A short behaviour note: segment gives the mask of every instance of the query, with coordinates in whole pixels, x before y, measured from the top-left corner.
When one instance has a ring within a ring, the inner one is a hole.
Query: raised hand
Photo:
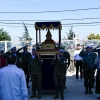
[[[40,57],[40,54],[37,54],[39,60]]]
[[[58,59],[60,59],[59,54],[57,54]]]

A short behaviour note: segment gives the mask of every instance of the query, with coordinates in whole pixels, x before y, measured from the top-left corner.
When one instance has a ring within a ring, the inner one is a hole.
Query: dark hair
[[[11,54],[7,56],[7,63],[10,64],[14,64],[17,59],[16,60],[16,56],[15,56]]]
[[[81,46],[84,46],[84,44],[81,44]]]
[[[77,46],[80,46],[80,44],[77,44]]]

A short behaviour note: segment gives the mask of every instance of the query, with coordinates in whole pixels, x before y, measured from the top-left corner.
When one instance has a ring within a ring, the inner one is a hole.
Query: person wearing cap
[[[29,88],[28,84],[29,82],[29,78],[28,65],[28,60],[31,55],[31,53],[29,51],[28,53],[27,46],[25,46],[21,48],[16,51],[16,54],[20,57],[21,61],[20,60],[21,64],[21,68],[22,68],[24,72],[26,77],[27,87],[28,88]],[[23,51],[22,52],[18,52],[21,50],[23,49]]]
[[[28,65],[29,75],[31,76],[32,84],[32,95],[29,97],[32,98],[36,97],[36,88],[38,91],[38,99],[41,99],[41,95],[42,85],[42,67],[43,61],[40,55],[41,54],[37,54],[36,48],[34,48],[32,49],[32,53],[31,57],[29,57],[28,61]]]
[[[81,44],[81,48],[84,49],[85,48],[84,44]]]
[[[62,100],[64,99],[64,81],[63,83],[65,76],[65,72],[66,62],[66,58],[63,57],[64,50],[62,48],[61,50],[60,48],[59,53],[56,54],[51,62],[51,63],[54,67],[54,75],[55,89],[55,94],[54,99],[57,99],[58,97],[59,92],[58,94],[59,91],[59,87],[60,87],[61,97]]]
[[[36,47],[35,45],[32,45],[32,49]]]
[[[85,94],[89,94],[87,93],[93,94],[92,89],[94,86],[94,69],[95,61],[97,56],[96,53],[93,52],[93,48],[91,46],[87,46],[86,49],[87,50],[82,50],[79,55],[81,57],[82,57],[84,65],[83,67],[84,75],[84,82],[85,90],[86,88]]]
[[[66,58],[66,63],[67,61],[66,66],[64,70],[65,72],[64,84],[64,88],[65,90],[67,86],[66,85],[66,79],[67,69],[69,68],[70,62],[70,56],[69,52],[65,51],[65,47],[60,48],[63,49],[63,57]]]
[[[76,68],[76,83],[79,79],[79,69],[80,71],[80,81],[84,81],[81,79],[83,79],[82,72],[82,68],[83,62],[82,57],[79,56],[79,54],[81,51],[81,49],[80,44],[77,44],[77,47],[75,51],[74,52],[74,65]]]
[[[0,54],[5,52],[4,51],[4,50],[0,50]]]
[[[16,47],[15,46],[13,47],[9,50],[5,53],[12,53],[10,52],[15,53],[16,51]]]
[[[5,57],[4,56],[4,50],[1,50],[0,53],[0,68],[2,68],[7,65],[7,61]]]
[[[16,65],[17,60],[16,56],[15,56],[11,54],[7,56],[7,59],[8,65],[0,69],[0,100],[28,100],[28,92],[27,90],[25,76],[23,70],[19,69]]]

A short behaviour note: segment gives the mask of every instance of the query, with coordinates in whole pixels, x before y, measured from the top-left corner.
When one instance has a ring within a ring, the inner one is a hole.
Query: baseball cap
[[[4,52],[4,50],[0,50],[0,52]]]
[[[61,49],[57,52],[62,53],[65,51],[62,49]]]
[[[92,49],[92,47],[91,46],[87,46],[86,49]]]
[[[16,50],[16,47],[15,46],[10,49],[12,50]]]
[[[23,50],[25,48],[27,48],[27,46],[23,46]]]
[[[33,50],[36,51],[36,48],[34,48],[33,47],[32,52]]]

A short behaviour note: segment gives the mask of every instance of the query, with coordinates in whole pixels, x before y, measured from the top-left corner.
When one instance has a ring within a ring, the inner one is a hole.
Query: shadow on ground
[[[95,88],[92,89],[94,94],[90,95],[92,94],[86,94],[88,95],[84,94],[85,90],[84,86],[84,82],[78,81],[79,82],[75,82],[75,73],[70,73],[68,70],[67,75],[67,82],[66,83],[67,89],[64,90],[64,94],[65,100],[97,100],[97,97],[100,95],[96,94],[95,93]],[[53,90],[43,90],[42,93],[42,99],[40,100],[55,100],[53,99],[55,91]],[[30,97],[30,96],[32,93],[31,86],[31,82],[29,83],[30,87],[28,90],[29,96]],[[30,98],[28,99],[31,100],[39,100],[36,98],[30,99]],[[56,100],[62,100],[60,99],[60,95],[59,93],[59,98]]]

